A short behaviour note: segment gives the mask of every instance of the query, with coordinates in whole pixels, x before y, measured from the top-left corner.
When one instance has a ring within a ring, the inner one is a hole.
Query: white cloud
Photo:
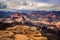
[[[7,5],[7,9],[19,9],[19,10],[25,10],[26,9],[26,10],[53,10],[53,9],[56,9],[57,10],[60,8],[57,9],[57,7],[53,8],[55,6],[55,4],[51,4],[51,3],[36,2],[36,1],[34,1],[34,0],[32,1],[32,0],[15,0],[13,1],[13,0],[11,0],[9,1],[9,0],[3,0],[3,1],[1,0],[1,2],[5,3]],[[3,1],[4,1],[4,2]]]

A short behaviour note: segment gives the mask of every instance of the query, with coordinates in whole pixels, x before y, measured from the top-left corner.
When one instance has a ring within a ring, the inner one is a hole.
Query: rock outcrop
[[[6,30],[0,31],[0,40],[48,40],[47,37],[42,36],[42,35],[35,27],[31,27],[24,25],[19,25],[12,27],[8,27]]]

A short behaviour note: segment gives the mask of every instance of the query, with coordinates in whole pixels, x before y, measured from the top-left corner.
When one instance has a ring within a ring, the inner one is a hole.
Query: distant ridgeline
[[[60,16],[60,11],[48,11],[50,12],[46,11],[31,11],[32,14],[43,14],[47,15],[51,13],[57,16]],[[6,11],[1,11],[0,9],[0,18],[8,17],[10,15],[16,12]],[[23,15],[27,14],[23,11],[22,13]],[[18,10],[18,12],[19,12],[19,11]],[[29,11],[29,13],[30,13],[30,12]],[[24,13],[25,13],[25,14],[24,14]]]
[[[0,11],[0,18],[8,17],[8,16],[12,14],[12,12],[10,12]]]

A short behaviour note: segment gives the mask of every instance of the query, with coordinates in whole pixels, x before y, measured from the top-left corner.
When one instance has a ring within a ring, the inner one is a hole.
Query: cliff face
[[[5,30],[3,30],[1,31],[0,29],[0,40],[48,40],[47,37],[43,37],[41,33],[34,27],[30,27],[25,25],[21,26],[23,25],[18,25],[13,27],[9,27]]]

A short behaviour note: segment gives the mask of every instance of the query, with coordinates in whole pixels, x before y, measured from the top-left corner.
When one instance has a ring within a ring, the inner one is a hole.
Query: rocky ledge
[[[16,25],[18,26],[10,27],[9,27],[5,30],[0,30],[0,40],[48,40],[47,37],[42,36],[42,35],[35,27],[31,27],[24,25]]]

